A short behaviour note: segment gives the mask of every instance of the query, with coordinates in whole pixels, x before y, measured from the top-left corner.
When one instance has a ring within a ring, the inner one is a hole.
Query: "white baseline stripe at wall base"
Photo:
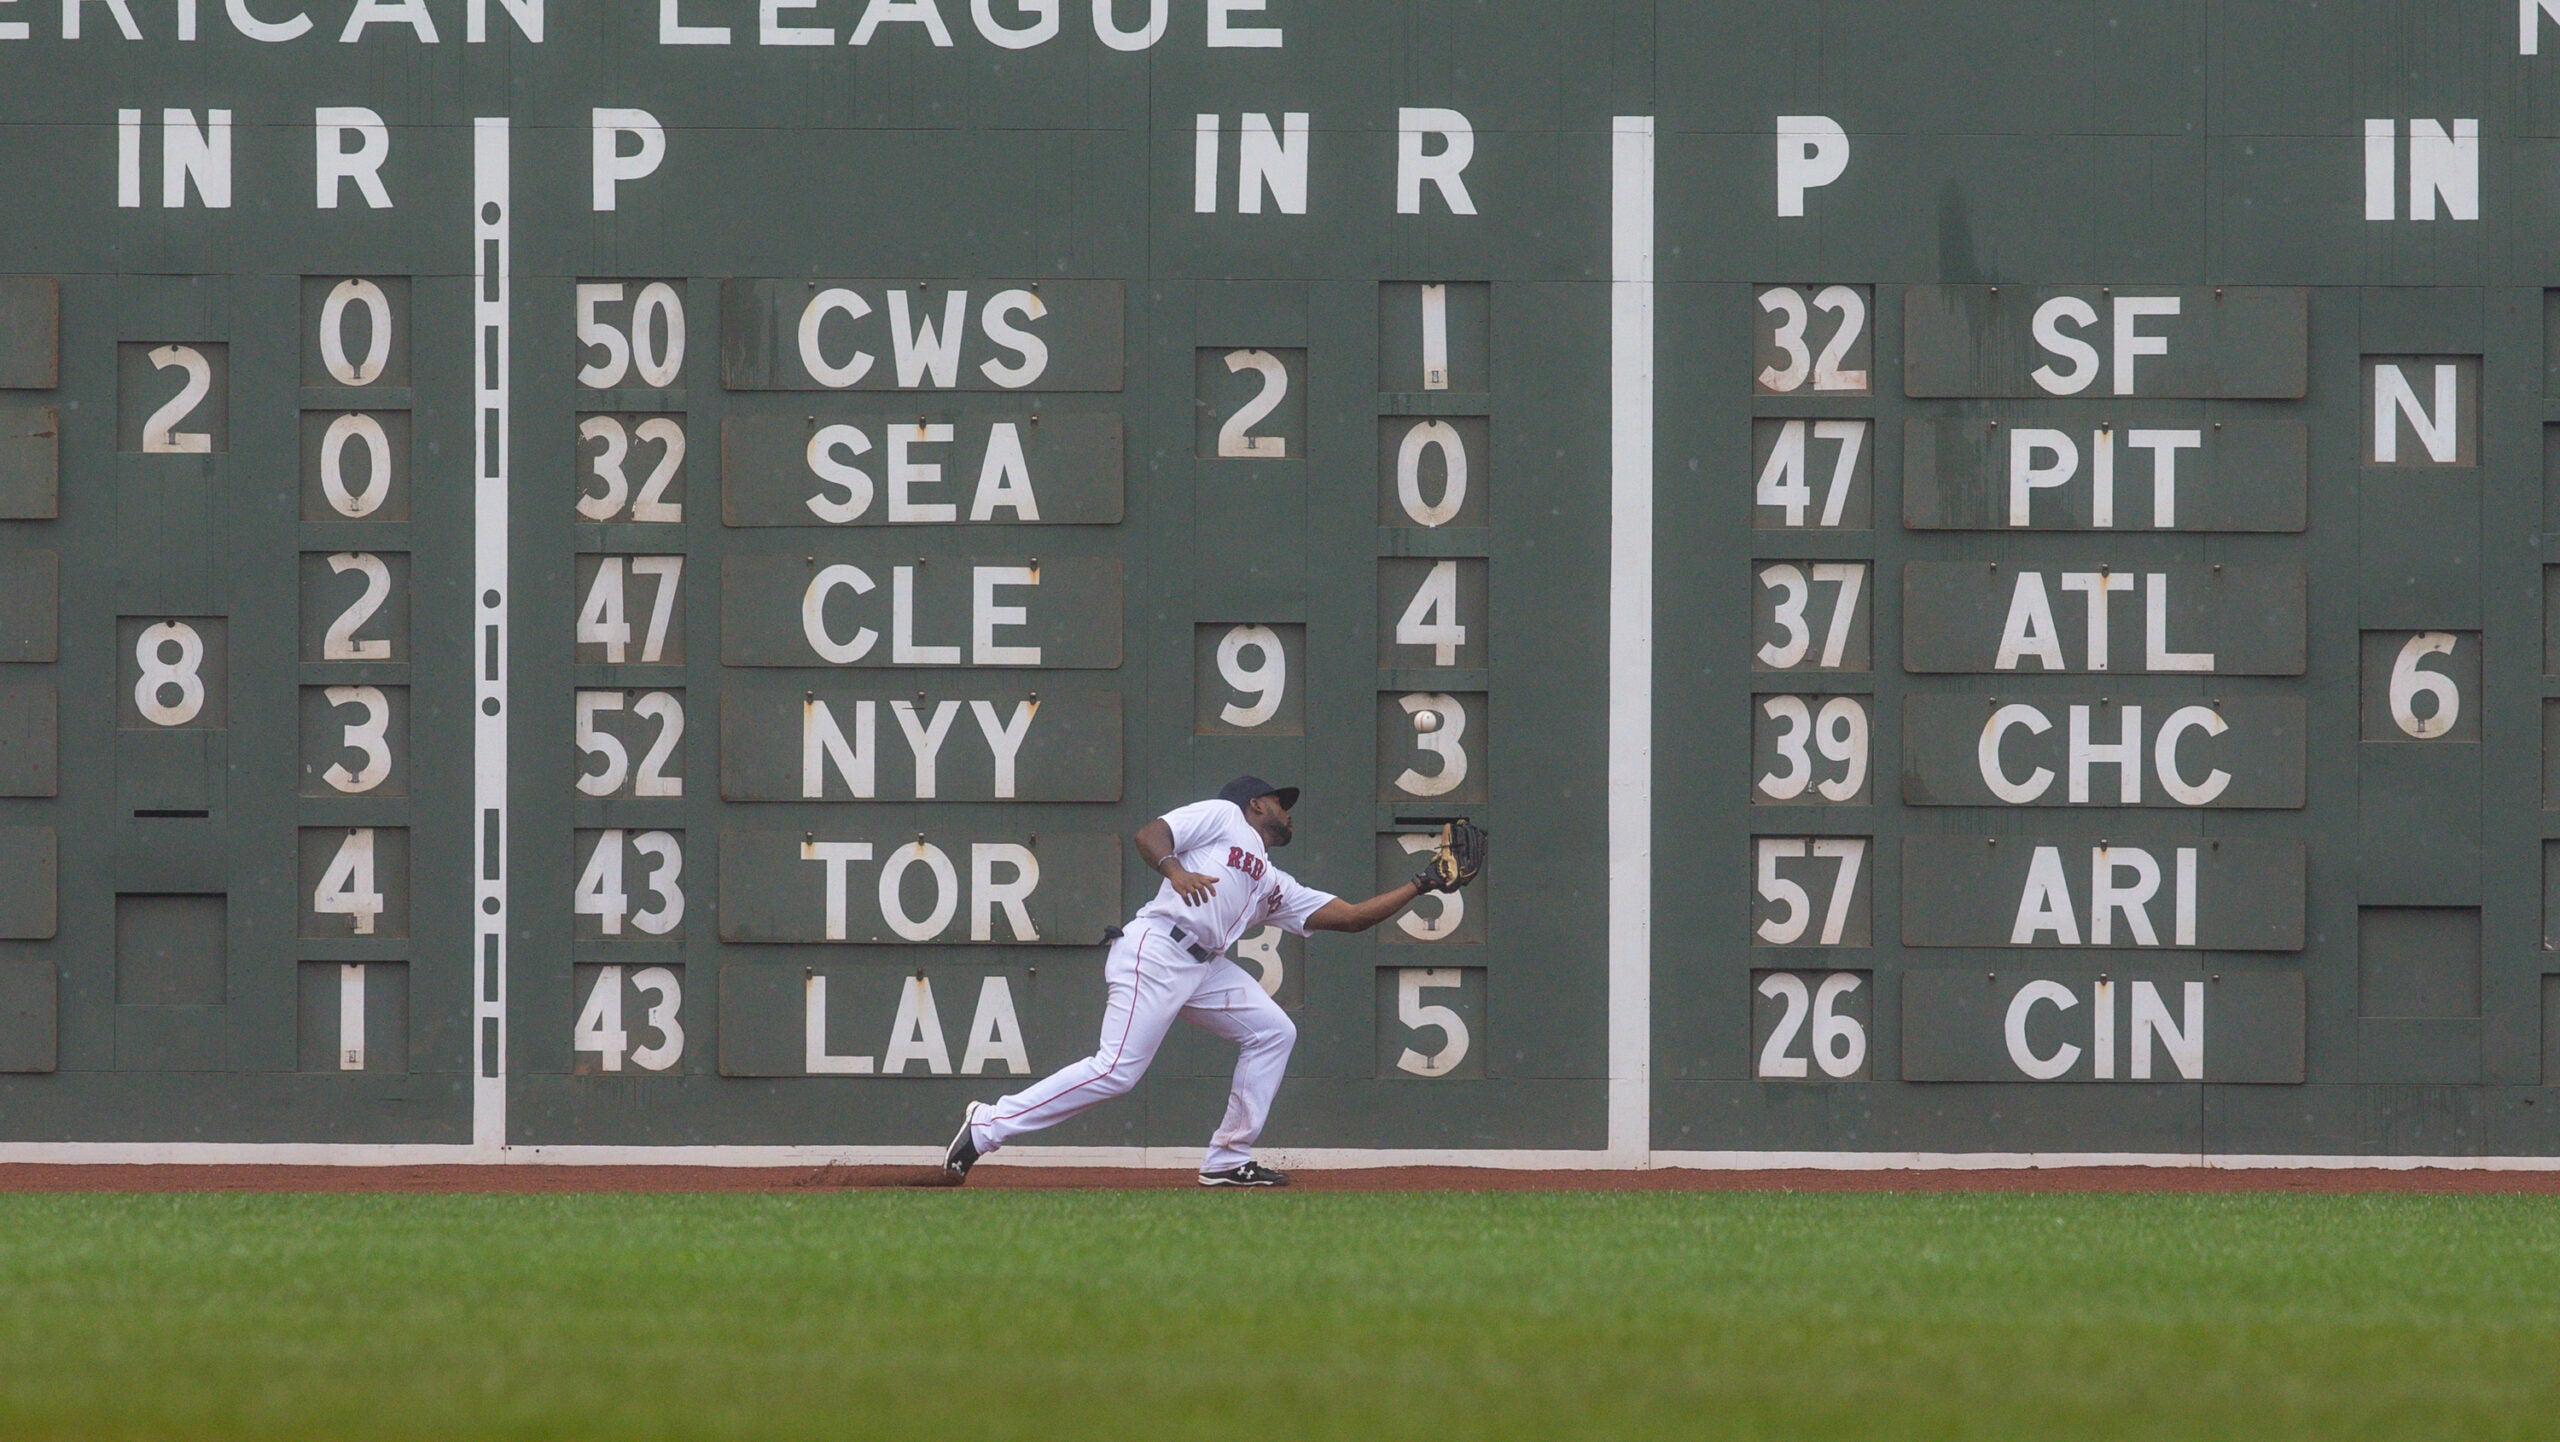
[[[1609,600],[1609,710],[1607,780],[1608,1121],[1606,1166],[1645,1166],[1650,1148],[1651,950],[1654,466],[1654,125],[1651,117],[1621,116],[1614,121],[1612,150],[1611,387],[1611,522]]]

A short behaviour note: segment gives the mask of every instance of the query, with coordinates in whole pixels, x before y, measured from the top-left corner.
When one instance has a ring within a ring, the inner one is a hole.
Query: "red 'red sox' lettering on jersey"
[[[1264,879],[1268,863],[1266,858],[1246,851],[1240,847],[1231,847],[1225,864],[1231,869],[1242,872],[1258,881]]]

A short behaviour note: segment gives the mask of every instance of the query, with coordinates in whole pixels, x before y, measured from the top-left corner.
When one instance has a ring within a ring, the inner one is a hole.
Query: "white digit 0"
[[[379,509],[388,496],[391,480],[391,445],[385,428],[376,417],[361,413],[347,413],[334,418],[323,434],[319,452],[320,476],[323,494],[339,515],[359,520]],[[353,492],[346,483],[344,455],[350,441],[361,441],[366,449],[369,466],[364,489]]]
[[[685,314],[680,300],[673,288],[664,282],[651,282],[640,291],[632,312],[630,343],[634,366],[644,384],[660,390],[672,386],[681,373],[686,343]],[[663,343],[653,339],[652,331],[663,329]]]
[[[1404,436],[1398,450],[1396,476],[1399,504],[1411,520],[1425,528],[1437,528],[1456,518],[1464,504],[1468,483],[1468,459],[1463,439],[1454,426],[1444,420],[1417,421]],[[1444,459],[1445,479],[1442,495],[1436,503],[1425,504],[1421,488],[1421,461],[1424,451],[1437,447]]]
[[[392,313],[387,297],[375,282],[365,279],[340,280],[325,299],[318,321],[318,338],[324,366],[333,379],[349,387],[368,386],[383,374],[392,344]],[[363,305],[371,321],[366,354],[361,363],[351,362],[345,346],[345,313],[350,303]]]

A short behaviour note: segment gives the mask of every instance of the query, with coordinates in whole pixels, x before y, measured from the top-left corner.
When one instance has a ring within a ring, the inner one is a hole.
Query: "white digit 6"
[[[1791,564],[1776,564],[1761,569],[1760,581],[1764,588],[1781,592],[1781,597],[1774,605],[1773,621],[1788,634],[1785,643],[1766,643],[1758,648],[1757,655],[1762,664],[1772,669],[1791,669],[1803,661],[1810,647],[1811,633],[1805,618],[1805,610],[1811,594],[1810,584],[1801,568]]]
[[[200,713],[207,695],[199,672],[205,653],[204,642],[192,624],[164,620],[141,631],[136,648],[140,674],[133,692],[136,706],[145,719],[161,727],[185,726]],[[175,705],[163,705],[159,695],[167,687],[176,687],[180,697]],[[175,663],[164,660],[163,649],[173,644],[179,649]]]
[[[369,553],[337,553],[328,558],[332,573],[359,571],[366,580],[366,589],[328,628],[324,638],[323,659],[333,661],[391,660],[392,642],[388,639],[357,639],[354,633],[376,614],[390,594],[391,582],[387,565],[378,557]]]
[[[1251,706],[1223,705],[1219,715],[1226,724],[1241,728],[1261,727],[1275,715],[1285,695],[1287,668],[1285,654],[1277,632],[1264,625],[1240,625],[1231,628],[1221,640],[1215,656],[1220,676],[1235,692],[1256,697]],[[1249,649],[1259,652],[1260,664],[1249,669],[1242,664],[1242,654]]]
[[[1454,790],[1465,781],[1469,770],[1468,754],[1460,744],[1466,728],[1466,712],[1454,696],[1441,693],[1413,693],[1399,698],[1399,703],[1408,716],[1429,709],[1441,717],[1439,727],[1429,732],[1415,734],[1414,743],[1419,750],[1438,757],[1441,763],[1436,774],[1426,776],[1408,767],[1394,779],[1399,790],[1417,797],[1442,796]]]
[[[671,968],[652,966],[632,973],[630,980],[635,989],[655,996],[640,1024],[659,1032],[662,1039],[658,1045],[632,1049],[629,1059],[647,1071],[668,1070],[682,1055],[685,1037],[679,1018],[682,996],[680,980]]]
[[[2416,739],[2432,739],[2449,733],[2460,716],[2460,698],[2457,686],[2449,675],[2419,668],[2418,662],[2428,655],[2453,653],[2458,639],[2450,633],[2430,632],[2416,635],[2403,645],[2394,666],[2389,683],[2389,705],[2393,721],[2407,735]],[[2422,693],[2433,699],[2432,714],[2422,719],[2416,714],[2415,699]]]
[[[1853,1076],[1865,1060],[1866,1040],[1863,1029],[1855,1018],[1835,1011],[1838,1000],[1857,989],[1861,980],[1855,973],[1841,972],[1828,976],[1814,994],[1812,1044],[1816,1061],[1826,1075],[1837,1080]]]
[[[1801,795],[1811,780],[1812,763],[1806,744],[1814,732],[1813,716],[1805,700],[1796,696],[1775,696],[1765,699],[1762,710],[1772,719],[1781,722],[1786,728],[1775,740],[1775,750],[1786,769],[1761,776],[1757,783],[1758,790],[1773,800],[1786,801]]]
[[[1792,287],[1778,287],[1762,293],[1758,301],[1763,311],[1783,316],[1774,336],[1774,343],[1788,360],[1784,368],[1770,367],[1760,370],[1758,380],[1763,389],[1775,393],[1791,392],[1801,386],[1814,368],[1814,358],[1806,343],[1805,334],[1809,319],[1809,311],[1802,296]]]
[[[359,794],[374,789],[387,777],[393,763],[386,736],[391,711],[384,693],[374,686],[331,686],[323,693],[332,709],[361,705],[367,714],[361,722],[343,727],[343,745],[362,751],[366,758],[361,770],[350,774],[341,762],[333,762],[323,774],[323,780],[340,793]]]
[[[1860,793],[1867,773],[1869,752],[1867,717],[1864,707],[1855,697],[1835,696],[1824,704],[1815,723],[1817,748],[1825,758],[1847,764],[1843,777],[1819,783],[1816,789],[1827,799],[1838,803],[1850,800]]]

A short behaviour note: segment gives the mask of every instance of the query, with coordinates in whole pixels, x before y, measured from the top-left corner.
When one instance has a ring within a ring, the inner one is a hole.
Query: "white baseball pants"
[[[1105,970],[1108,998],[1097,1052],[979,1111],[972,1131],[980,1152],[992,1153],[1017,1137],[1052,1127],[1132,1088],[1143,1075],[1177,1016],[1240,1045],[1226,1113],[1204,1158],[1203,1170],[1225,1170],[1245,1163],[1262,1130],[1296,1038],[1296,1025],[1250,974],[1223,956],[1203,964],[1189,955],[1152,922],[1133,925],[1110,949]]]

